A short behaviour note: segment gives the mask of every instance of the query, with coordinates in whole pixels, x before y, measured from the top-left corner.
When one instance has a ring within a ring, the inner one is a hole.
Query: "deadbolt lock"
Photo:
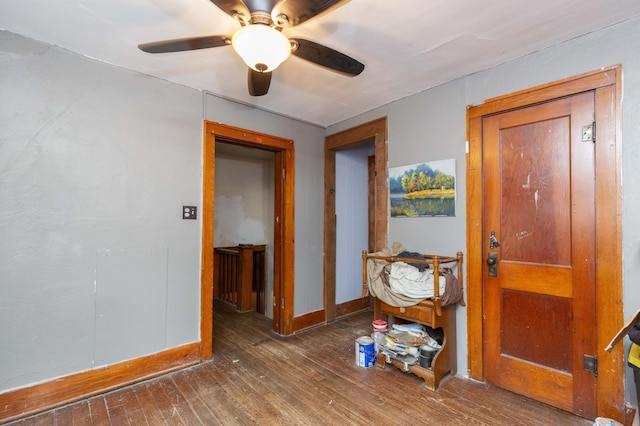
[[[496,252],[489,252],[487,260],[488,270],[488,276],[491,277],[497,277],[498,269],[498,253]]]

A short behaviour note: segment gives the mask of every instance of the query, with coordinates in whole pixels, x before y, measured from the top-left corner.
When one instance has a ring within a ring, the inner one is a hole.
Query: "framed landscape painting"
[[[390,213],[392,217],[416,217],[455,216],[456,187],[455,174],[455,159],[448,159],[392,168],[389,169]]]

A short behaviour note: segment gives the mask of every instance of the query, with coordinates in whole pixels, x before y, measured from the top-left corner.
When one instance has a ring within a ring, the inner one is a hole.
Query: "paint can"
[[[375,356],[374,339],[368,336],[362,336],[357,338],[355,342],[355,348],[356,364],[361,367],[367,368],[372,367],[375,363]]]

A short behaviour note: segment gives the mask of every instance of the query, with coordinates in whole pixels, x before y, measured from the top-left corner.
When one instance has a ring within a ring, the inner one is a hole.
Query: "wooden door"
[[[596,374],[584,368],[585,358],[596,354],[595,299],[595,188],[594,143],[583,139],[583,127],[594,122],[594,92],[587,92],[537,105],[482,118],[484,190],[483,260],[495,259],[494,269],[484,264],[484,351],[486,380],[502,387],[585,417],[596,417]]]

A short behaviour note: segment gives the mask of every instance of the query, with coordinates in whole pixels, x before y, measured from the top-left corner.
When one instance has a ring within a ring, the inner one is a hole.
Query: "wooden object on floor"
[[[408,307],[397,307],[391,306],[375,298],[375,309],[381,317],[386,316],[390,326],[399,319],[424,325],[436,329],[441,328],[444,336],[442,344],[432,361],[431,368],[424,368],[418,364],[408,365],[397,359],[390,358],[382,353],[378,354],[377,365],[382,368],[388,363],[402,370],[416,375],[424,380],[426,388],[433,391],[437,390],[443,377],[447,374],[455,375],[457,366],[456,335],[456,305],[445,306],[441,308],[441,314],[437,315],[433,302],[429,300],[424,301],[417,305]]]
[[[372,311],[365,311],[286,337],[280,337],[271,331],[271,320],[254,312],[240,313],[231,305],[215,300],[214,305],[213,360],[151,380],[72,404],[10,424],[16,426],[75,424],[108,426],[128,424],[149,425],[235,425],[258,424],[334,425],[409,424],[503,426],[537,426],[541,425],[592,426],[593,422],[490,385],[457,377],[450,377],[442,382],[437,393],[418,389],[421,380],[415,376],[387,369],[357,367],[355,363],[354,342],[357,337],[371,333]]]
[[[437,255],[423,254],[422,259],[395,257],[397,256],[382,256],[362,251],[362,262],[363,291],[366,290],[369,275],[367,271],[369,259],[388,262],[420,263],[430,265],[433,271],[434,297],[422,301],[416,305],[405,307],[394,306],[374,297],[374,319],[386,319],[390,327],[397,320],[417,323],[435,329],[441,329],[444,336],[442,346],[433,359],[431,368],[425,368],[417,364],[409,365],[403,361],[381,353],[378,354],[377,363],[379,367],[384,368],[386,364],[391,364],[398,368],[421,377],[424,381],[427,388],[433,391],[437,390],[442,379],[448,373],[455,374],[457,366],[456,339],[456,305],[442,306],[442,299],[439,287],[440,267],[456,268],[458,283],[462,292],[463,286],[463,270],[462,266],[463,256],[462,252],[458,252],[455,257]],[[464,306],[464,301],[462,297],[458,303]]]
[[[233,247],[218,247],[214,249],[214,297],[218,297],[236,306],[239,311],[245,311],[254,310],[264,315],[265,309],[265,290],[266,278],[265,245],[241,244]]]

